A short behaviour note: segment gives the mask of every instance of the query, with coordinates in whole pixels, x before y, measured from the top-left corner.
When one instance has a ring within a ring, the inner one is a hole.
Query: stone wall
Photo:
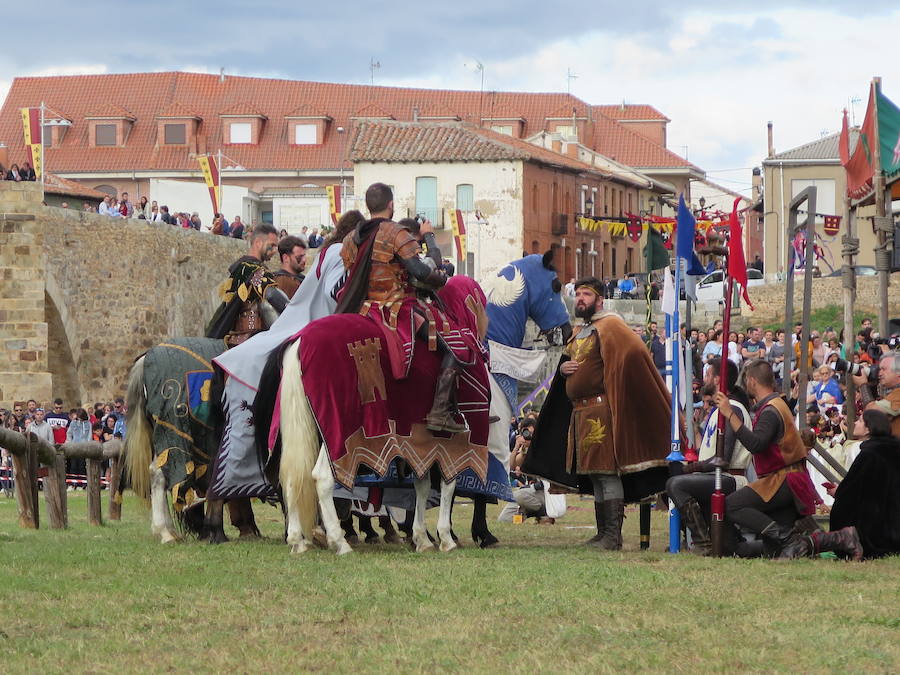
[[[227,273],[227,266],[247,250],[246,242],[199,232],[40,205],[40,185],[0,181],[0,338],[4,349],[0,356],[0,406],[8,406],[15,399],[35,398],[45,402],[56,395],[64,398],[67,407],[79,402],[88,404],[124,393],[129,367],[139,354],[167,337],[201,334],[219,301],[215,290]]]

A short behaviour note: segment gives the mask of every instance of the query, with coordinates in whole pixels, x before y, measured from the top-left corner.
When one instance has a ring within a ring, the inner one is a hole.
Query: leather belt
[[[737,476],[745,476],[745,470],[741,469],[732,469],[730,468],[726,470],[730,475]]]
[[[586,398],[576,399],[572,402],[574,406],[582,406],[593,405],[597,403],[601,403],[604,399],[602,394],[597,396],[588,397]]]

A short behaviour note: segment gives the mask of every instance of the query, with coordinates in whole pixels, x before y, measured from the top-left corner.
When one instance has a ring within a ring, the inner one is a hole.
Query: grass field
[[[122,521],[97,528],[87,526],[84,495],[70,492],[70,530],[19,530],[13,500],[0,497],[0,657],[4,672],[75,672],[192,671],[199,672],[402,671],[546,672],[687,671],[897,671],[900,667],[900,558],[854,564],[834,560],[770,561],[713,560],[664,553],[666,517],[654,512],[652,549],[638,552],[637,510],[627,511],[624,552],[600,553],[581,546],[593,516],[590,503],[570,498],[570,512],[554,526],[491,524],[504,546],[486,552],[471,545],[448,554],[415,554],[399,546],[360,546],[357,553],[340,558],[324,550],[291,557],[282,541],[280,512],[262,504],[255,508],[265,539],[210,546],[192,540],[163,547],[150,538],[147,514],[130,498],[125,501]],[[471,506],[456,506],[457,533],[467,532]]]

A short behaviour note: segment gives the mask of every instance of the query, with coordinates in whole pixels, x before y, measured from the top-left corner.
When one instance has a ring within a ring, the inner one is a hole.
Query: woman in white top
[[[729,333],[728,346],[728,359],[732,361],[739,369],[742,363],[741,349],[738,340],[738,336],[736,332],[733,331]]]

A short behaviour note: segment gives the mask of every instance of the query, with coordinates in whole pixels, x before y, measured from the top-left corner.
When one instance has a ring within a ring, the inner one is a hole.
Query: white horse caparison
[[[316,423],[303,388],[298,355],[299,341],[295,341],[285,352],[283,359],[283,370],[280,399],[282,451],[280,466],[280,478],[287,517],[287,541],[292,553],[303,553],[311,546],[318,504],[329,547],[341,556],[353,550],[345,539],[333,502],[334,479],[327,449],[320,441]],[[416,503],[413,527],[413,542],[418,553],[433,549],[425,527],[425,513],[431,485],[429,476],[415,480]],[[451,535],[451,509],[456,480],[441,483],[440,507],[437,527],[440,550],[445,553],[457,547]]]

